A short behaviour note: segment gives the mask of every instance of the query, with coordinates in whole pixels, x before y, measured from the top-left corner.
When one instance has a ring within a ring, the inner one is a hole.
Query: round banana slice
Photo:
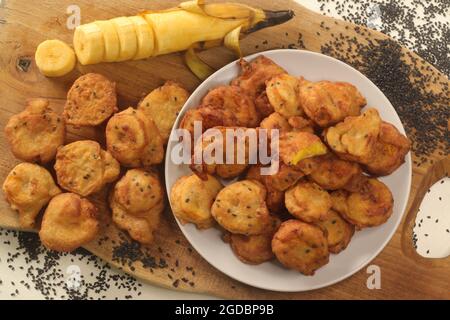
[[[90,24],[81,25],[76,28],[73,41],[76,54],[81,64],[86,65],[99,63],[103,61],[104,55],[105,47],[102,30],[94,23],[88,23]]]
[[[39,69],[42,74],[48,77],[57,77],[62,76],[72,71],[75,66],[76,62],[76,58],[75,54],[73,50],[70,46],[63,42],[59,40],[46,40],[40,44],[37,48],[35,55],[35,60],[37,65]]]
[[[95,24],[102,30],[104,43],[105,48],[103,60],[105,62],[114,62],[118,60],[120,52],[120,44],[118,35],[116,30],[113,24],[107,20],[102,21],[95,21]]]
[[[152,28],[142,16],[133,16],[128,18],[133,22],[135,28],[137,39],[137,45],[138,47],[136,57],[135,55],[134,60],[144,59],[149,57],[152,55],[154,48],[154,37]]]
[[[114,25],[118,35],[120,44],[120,52],[119,57],[117,61],[124,61],[133,59],[136,55],[138,50],[138,44],[136,32],[134,24],[128,17],[118,17],[110,20]]]

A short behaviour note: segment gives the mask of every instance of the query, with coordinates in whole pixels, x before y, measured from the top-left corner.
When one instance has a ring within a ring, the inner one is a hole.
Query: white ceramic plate
[[[213,266],[227,275],[241,282],[259,288],[277,291],[302,291],[311,290],[331,285],[348,277],[357,272],[377,256],[390,240],[398,226],[405,210],[410,190],[411,180],[411,159],[409,153],[405,162],[394,174],[381,179],[392,191],[394,199],[394,206],[393,213],[388,222],[378,227],[366,229],[355,234],[347,249],[337,255],[331,255],[329,263],[325,266],[317,270],[314,276],[305,276],[295,271],[286,269],[275,261],[265,263],[255,266],[242,263],[233,253],[229,245],[220,240],[221,232],[214,228],[200,231],[192,224],[182,225],[178,222],[180,228],[193,247]],[[321,54],[299,50],[272,50],[245,57],[249,61],[262,54],[266,56],[287,70],[289,74],[296,76],[304,76],[307,80],[317,81],[321,80],[344,81],[354,84],[366,98],[369,106],[377,108],[382,118],[396,126],[404,134],[404,128],[394,108],[382,92],[367,78],[357,70],[338,60]],[[232,62],[216,72],[201,84],[190,97],[183,108],[174,126],[176,129],[185,111],[197,106],[202,98],[211,89],[221,85],[227,84],[241,72],[236,62]],[[191,173],[188,165],[174,165],[170,157],[171,151],[177,142],[170,140],[167,149],[165,167],[166,188],[169,195],[172,186],[178,178]]]

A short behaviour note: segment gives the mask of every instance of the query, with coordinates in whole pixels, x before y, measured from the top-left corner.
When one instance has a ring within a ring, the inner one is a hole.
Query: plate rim
[[[190,240],[188,233],[173,212],[170,197],[171,189],[166,182],[165,186],[168,197],[169,207],[172,214],[184,236],[190,244],[205,261],[217,270],[227,276],[243,284],[260,289],[279,292],[305,292],[319,289],[331,286],[348,278],[360,271],[377,257],[386,247],[396,232],[405,214],[410,197],[412,180],[412,167],[411,150],[405,158],[403,165],[406,165],[409,170],[407,177],[407,195],[406,200],[403,204],[400,215],[394,226],[380,247],[370,258],[363,262],[347,274],[322,284],[314,285],[308,288],[295,290],[290,289],[274,288],[247,282],[237,278],[205,257],[197,247]],[[258,52],[244,57],[241,59],[251,60],[261,55],[272,54],[276,54],[280,52],[293,52],[316,56],[331,60],[335,63],[341,64],[355,72],[370,82],[386,100],[392,108],[400,121],[401,127],[397,129],[402,133],[406,135],[402,121],[396,110],[390,101],[379,87],[375,85],[372,81],[361,72],[350,65],[333,57],[320,53],[302,49],[274,49]],[[236,59],[225,65],[201,82],[192,93],[181,109],[172,127],[170,137],[165,150],[164,173],[165,181],[169,181],[168,176],[169,176],[168,165],[170,161],[170,157],[169,146],[171,146],[172,136],[175,128],[178,128],[181,119],[185,112],[191,108],[187,109],[187,107],[194,98],[199,90],[200,91],[205,87],[209,79],[238,63],[239,59]]]

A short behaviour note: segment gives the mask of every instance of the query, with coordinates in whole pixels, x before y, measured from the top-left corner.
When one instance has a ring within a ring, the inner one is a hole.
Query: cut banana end
[[[76,62],[76,58],[75,54],[73,50],[70,46],[63,42],[59,40],[46,40],[40,44],[37,48],[35,55],[35,59],[37,66],[42,74],[48,77],[57,77],[65,75],[72,71],[75,66]]]
[[[103,61],[105,49],[102,30],[94,23],[88,23],[90,24],[81,25],[76,28],[73,41],[76,54],[81,64],[86,65],[99,63]]]
[[[117,61],[124,61],[133,59],[136,56],[138,48],[137,37],[135,28],[133,22],[127,17],[118,17],[110,20],[114,25],[118,35],[120,44],[120,52],[119,57]]]
[[[103,62],[114,62],[118,60],[120,52],[120,47],[119,38],[116,30],[113,24],[108,20],[103,21],[95,21],[94,23],[99,27],[103,34],[104,46],[104,53]]]
[[[128,18],[133,22],[137,38],[137,53],[133,60],[145,59],[149,57],[153,54],[154,46],[154,37],[152,29],[145,19],[141,16],[133,16]]]
[[[185,61],[190,70],[200,79],[203,80],[207,78],[212,74],[216,71],[215,70],[199,58],[195,51],[193,47],[191,47],[186,51],[185,56]]]
[[[227,34],[224,39],[224,46],[233,51],[234,51],[237,57],[242,57],[242,53],[240,47],[240,35],[242,27],[240,26],[236,28]]]

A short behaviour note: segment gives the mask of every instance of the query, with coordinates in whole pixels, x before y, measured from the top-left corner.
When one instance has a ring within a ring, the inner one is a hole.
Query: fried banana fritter
[[[63,115],[67,123],[76,126],[95,126],[100,124],[110,117],[114,113],[118,111],[117,104],[116,84],[102,75],[93,73],[89,73],[82,76],[75,81],[68,93]]]
[[[22,228],[33,228],[36,217],[40,211],[49,201],[52,197],[62,192],[55,183],[50,173],[44,168],[38,165],[29,163],[22,163],[15,166],[5,179],[3,186],[3,190],[6,199],[12,209],[17,211],[19,215],[19,223]]]
[[[340,158],[361,163],[369,163],[374,155],[375,145],[379,137],[381,126],[381,120],[378,111],[373,108],[369,108],[364,113],[359,116],[353,117],[348,117],[342,122],[333,127],[328,128],[324,133],[325,139],[327,143],[330,147]]]
[[[58,182],[61,187],[71,192],[76,193],[82,196],[87,196],[98,191],[106,184],[114,181],[118,177],[120,170],[118,162],[107,152],[101,149],[101,147],[97,142],[89,140],[81,140],[69,144],[58,149],[56,160],[54,167],[56,172]]]
[[[181,177],[172,187],[170,196],[173,212],[180,221],[182,223],[193,223],[200,229],[204,229],[212,227],[215,221],[211,214],[211,207],[217,195],[224,186],[214,176],[208,175],[206,180],[200,179],[197,175],[193,174],[193,175]]]
[[[55,156],[58,147],[64,144],[65,134],[65,125],[63,119],[49,107],[49,101],[45,99],[34,99],[29,100],[25,110],[18,114],[11,117],[5,127],[5,135],[14,156],[21,160],[29,162],[37,162],[46,163],[52,160]]]
[[[287,191],[285,195],[285,204],[287,209],[293,216],[306,222],[317,222],[325,220],[332,205],[331,198],[327,191],[326,191],[316,184],[311,182],[305,182],[301,181]]]
[[[362,174],[361,168],[357,163],[339,159],[333,154],[330,153],[325,155],[313,158],[316,160],[314,168],[309,175],[309,178],[323,188],[327,190],[333,190],[342,189],[350,183],[353,177]]]
[[[163,141],[155,124],[152,119],[148,118],[141,110],[136,110],[131,107],[123,111],[114,115],[108,122],[106,129],[106,141],[108,150],[123,166],[130,167],[148,166],[161,163],[164,156],[164,152]]]
[[[126,173],[116,184],[110,195],[109,201],[112,212],[113,221],[119,228],[127,231],[132,239],[144,244],[149,244],[153,242],[154,238],[154,233],[158,227],[164,206],[164,195],[161,183],[158,177],[155,173],[139,169],[129,169]]]
[[[259,120],[259,116],[257,112],[252,98],[245,93],[244,90],[237,86],[220,86],[211,90],[202,100],[202,106],[208,106],[215,110],[225,110],[224,115],[230,115],[230,119],[223,121],[232,124],[232,126],[248,127],[249,128],[258,126]]]
[[[257,111],[260,116],[260,118],[264,118],[275,112],[275,111],[269,100],[267,96],[266,91],[262,91],[255,99],[255,106]]]
[[[386,185],[375,178],[365,180],[367,181],[358,192],[347,192],[337,191],[332,193],[333,209],[340,213],[346,220],[356,226],[357,230],[364,228],[377,226],[387,222],[393,211],[393,201],[392,193]]]
[[[293,219],[283,222],[274,236],[272,242],[272,249],[274,254],[281,263],[288,268],[296,270],[306,275],[314,275],[315,271],[329,262],[329,253],[326,235],[322,229],[312,224],[306,223]]]
[[[315,126],[312,120],[306,118],[302,116],[293,116],[288,119],[288,122],[290,126],[291,126],[293,131],[297,131],[308,132],[314,134],[315,130],[314,129]]]
[[[301,104],[299,94],[301,80],[288,74],[280,74],[267,81],[266,86],[266,93],[270,103],[276,112],[282,115],[283,117],[288,118],[295,116],[302,116],[304,113]]]
[[[292,131],[293,129],[286,118],[281,115],[280,113],[274,112],[267,117],[262,120],[259,127],[268,130],[268,135],[270,138],[270,130],[275,129],[279,130],[279,134],[280,134]]]
[[[336,254],[340,252],[346,248],[350,242],[355,230],[354,226],[341,217],[336,211],[330,210],[327,215],[327,218],[323,221],[319,222],[319,226],[320,226],[327,231],[327,236],[328,248],[329,252]]]
[[[266,189],[262,184],[254,180],[243,180],[231,184],[222,189],[217,196],[212,207],[211,212],[213,217],[223,228],[232,233],[247,235],[255,235],[264,233],[271,221],[271,217],[268,210],[265,202],[266,194]]]
[[[280,163],[278,171],[274,174],[265,176],[266,181],[267,185],[276,190],[281,191],[285,191],[295,184],[304,176],[303,172],[292,166],[289,166],[283,163]]]
[[[366,105],[366,100],[359,92],[356,87],[349,83],[324,81],[315,82],[303,81],[300,86],[299,98],[304,111],[316,124],[323,128],[333,125],[341,121],[348,116],[356,116],[360,114],[360,110]]]
[[[296,131],[298,132],[291,132],[285,133],[280,135],[279,142],[279,152],[280,158],[285,164],[290,165],[297,165],[301,160],[312,157],[324,154],[327,152],[327,148],[317,136],[308,132]]]
[[[408,153],[411,147],[411,143],[409,139],[398,131],[396,127],[391,124],[386,122],[381,122],[380,134],[374,148],[373,157],[365,164],[364,169],[373,175],[382,176],[388,175],[395,171],[398,167],[404,163],[406,154]]]
[[[138,110],[143,111],[145,115],[153,120],[160,133],[164,143],[167,144],[171,130],[179,112],[189,97],[189,93],[177,83],[172,81],[167,81],[164,85],[154,90],[150,93],[139,103]]]
[[[271,225],[268,228],[266,232],[260,235],[253,235],[249,236],[238,234],[230,234],[229,238],[230,246],[237,257],[244,263],[256,265],[273,259],[274,255],[272,251],[271,244],[273,236],[282,222],[277,218],[273,216]]]
[[[97,209],[89,200],[81,198],[79,195],[71,193],[63,193],[52,198],[44,214],[39,235],[41,241],[46,248],[61,252],[70,252],[93,240],[99,232],[99,222],[97,218]]]

